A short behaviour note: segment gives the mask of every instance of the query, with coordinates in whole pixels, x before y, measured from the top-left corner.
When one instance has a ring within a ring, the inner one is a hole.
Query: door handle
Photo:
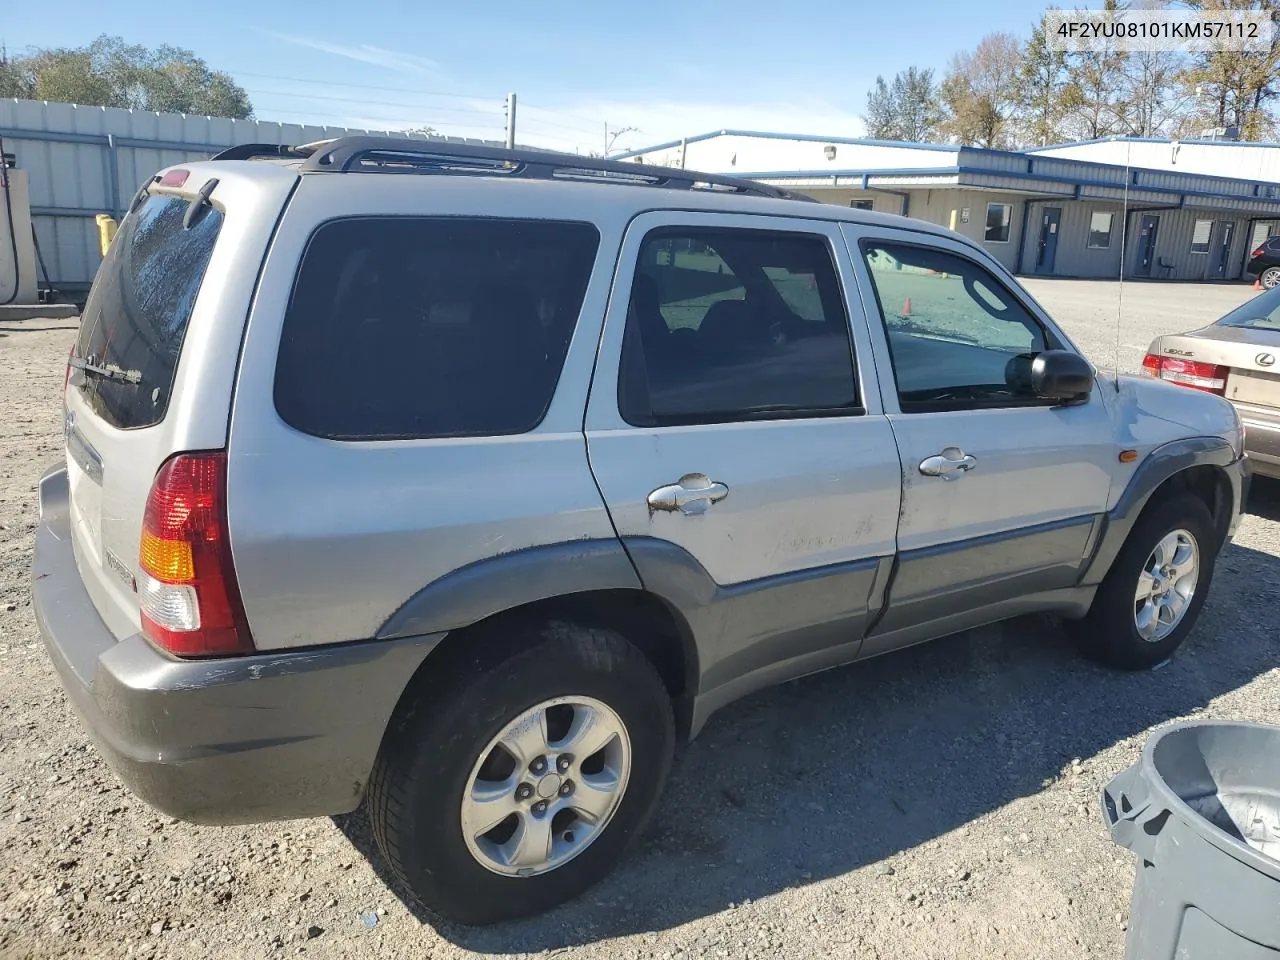
[[[650,511],[679,512],[690,517],[704,514],[709,505],[725,498],[729,491],[725,484],[712,480],[703,473],[691,473],[683,476],[676,483],[662,486],[652,491],[646,498]]]
[[[919,465],[919,472],[926,476],[936,476],[946,480],[954,480],[976,467],[977,463],[976,458],[964,453],[959,447],[948,447],[939,454],[924,459]]]

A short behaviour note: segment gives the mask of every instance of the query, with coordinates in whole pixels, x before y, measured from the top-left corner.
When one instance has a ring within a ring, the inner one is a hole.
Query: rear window
[[[1280,330],[1280,285],[1270,290],[1258,295],[1216,321],[1217,325],[1273,330]]]
[[[152,426],[164,418],[189,317],[223,221],[223,213],[212,207],[188,229],[182,224],[189,201],[177,196],[152,195],[125,219],[100,267],[85,308],[74,354],[83,363],[72,379],[93,411],[112,425],[126,429]]]
[[[277,410],[286,423],[308,434],[339,440],[379,440],[520,434],[538,426],[551,402],[590,277],[599,238],[595,227],[581,223],[523,220],[385,217],[336,220],[321,226],[311,238],[302,260],[285,318],[277,362],[274,393]]]

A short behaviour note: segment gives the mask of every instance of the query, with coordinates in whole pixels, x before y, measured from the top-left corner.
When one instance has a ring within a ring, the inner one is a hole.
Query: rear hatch
[[[247,164],[203,164],[170,173],[161,184],[159,175],[124,220],[95,278],[70,358],[64,422],[73,546],[82,580],[109,629],[119,639],[139,631],[137,580],[140,535],[147,498],[158,468],[176,451],[222,448],[225,444],[232,380],[251,290],[269,235],[296,177],[233,170]]]

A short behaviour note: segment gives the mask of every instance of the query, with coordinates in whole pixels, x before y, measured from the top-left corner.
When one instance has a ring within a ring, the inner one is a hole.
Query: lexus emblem
[[[1264,352],[1257,355],[1254,361],[1261,366],[1269,367],[1275,364],[1275,358],[1274,354]]]

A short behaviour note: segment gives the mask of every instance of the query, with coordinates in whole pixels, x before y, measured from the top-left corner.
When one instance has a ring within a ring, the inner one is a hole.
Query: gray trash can
[[[1280,781],[1280,727],[1254,724],[1194,722],[1172,725],[1151,737],[1140,760],[1102,788],[1103,813],[1113,840],[1138,855],[1126,950],[1126,960],[1280,960]]]

